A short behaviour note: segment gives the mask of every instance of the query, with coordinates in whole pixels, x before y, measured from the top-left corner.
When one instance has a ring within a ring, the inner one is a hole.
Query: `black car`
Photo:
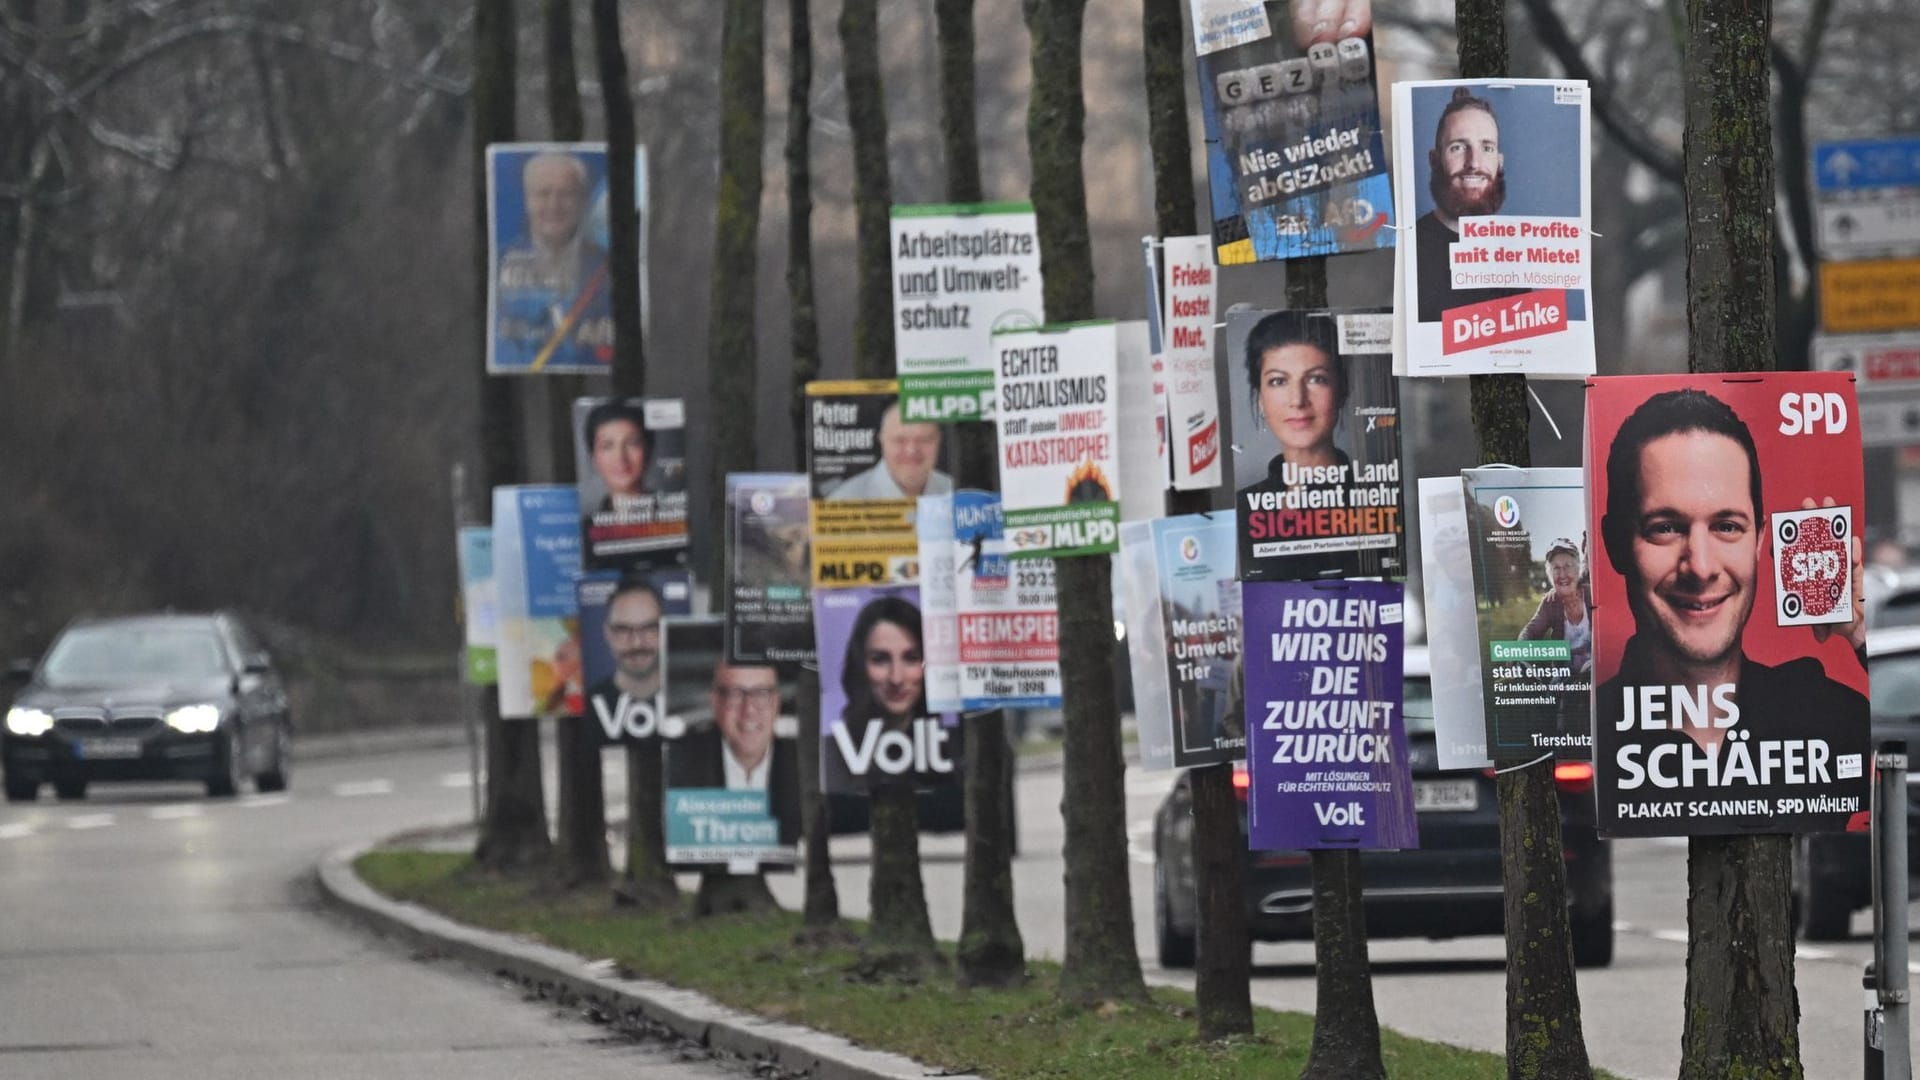
[[[1852,913],[1873,903],[1871,882],[1872,838],[1870,832],[1805,834],[1796,837],[1793,854],[1792,887],[1796,922],[1801,936],[1810,941],[1834,941],[1848,938]],[[1889,741],[1905,741],[1909,755],[1920,755],[1920,626],[1882,623],[1876,622],[1868,637],[1872,739],[1876,749]],[[1908,868],[1920,870],[1920,793],[1916,791],[1910,775],[1906,801]]]
[[[1364,903],[1369,936],[1442,938],[1503,934],[1504,906],[1496,789],[1492,770],[1442,771],[1438,768],[1427,649],[1412,645],[1405,652],[1405,708],[1419,832],[1419,850],[1363,852]],[[1555,778],[1561,792],[1562,832],[1574,958],[1584,968],[1611,963],[1614,939],[1610,847],[1596,835],[1592,766],[1585,761],[1556,764]],[[1197,904],[1192,839],[1191,789],[1184,773],[1157,810],[1154,825],[1156,942],[1161,967],[1184,968],[1194,963]],[[1312,888],[1309,853],[1303,851],[1247,851],[1246,860],[1250,933],[1256,942],[1312,939]],[[1233,779],[1241,802],[1241,847],[1246,848],[1247,773],[1238,765]]]
[[[61,799],[81,799],[94,781],[201,780],[211,796],[232,796],[249,776],[261,792],[281,791],[288,783],[291,724],[283,685],[260,641],[234,616],[165,614],[80,620],[64,629],[38,665],[19,661],[8,672],[21,686],[7,713],[0,748],[6,800],[19,803],[35,799],[42,784],[50,782]]]

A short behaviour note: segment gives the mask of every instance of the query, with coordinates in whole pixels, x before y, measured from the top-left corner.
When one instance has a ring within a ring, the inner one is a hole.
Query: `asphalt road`
[[[311,878],[316,859],[335,847],[463,814],[469,795],[463,750],[314,763],[297,768],[289,794],[215,802],[182,785],[102,787],[83,803],[56,803],[46,791],[38,804],[0,806],[0,1075],[12,1080],[113,1077],[117,1080],[395,1078],[399,1080],[479,1080],[547,1076],[695,1080],[742,1075],[709,1062],[679,1063],[672,1049],[635,1043],[445,962],[422,962],[321,909]]]
[[[289,795],[217,803],[181,786],[100,787],[86,803],[0,806],[0,1073],[7,1077],[406,1077],[410,1080],[525,1075],[532,1067],[566,1076],[727,1076],[711,1064],[679,1065],[658,1051],[633,1046],[458,969],[417,962],[320,911],[308,878],[317,857],[340,845],[462,817],[470,805],[464,749],[357,758],[301,766]],[[1627,1077],[1671,1077],[1677,1070],[1685,955],[1685,847],[1658,841],[1621,843],[1615,850],[1618,945],[1613,967],[1579,974],[1585,1030],[1594,1062]],[[1492,938],[1374,942],[1376,1005],[1383,1024],[1410,1034],[1496,1051],[1504,1045],[1502,942]],[[1802,949],[1797,967],[1804,1059],[1809,1077],[1860,1075],[1860,972],[1870,952],[1863,912],[1852,942]],[[1023,854],[1016,862],[1017,905],[1030,954],[1057,957],[1062,952],[1060,774],[1024,772],[1018,792]],[[1172,777],[1129,771],[1127,784],[1137,942],[1152,967],[1150,818]],[[1253,996],[1262,1004],[1311,1012],[1313,993],[1310,944],[1258,945]],[[937,934],[958,936],[963,846],[958,835],[924,838],[925,880]],[[848,836],[833,843],[842,906],[849,916],[865,913],[866,840]],[[774,892],[797,906],[799,875],[775,875]],[[620,792],[619,755],[609,754],[609,792]]]

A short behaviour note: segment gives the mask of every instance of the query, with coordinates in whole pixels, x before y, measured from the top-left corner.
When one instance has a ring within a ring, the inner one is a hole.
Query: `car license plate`
[[[142,741],[135,738],[96,738],[79,740],[75,746],[76,756],[85,759],[127,759],[140,757],[142,752]]]
[[[1470,779],[1417,781],[1414,784],[1414,803],[1416,812],[1436,811],[1445,812],[1474,811],[1478,805],[1478,790],[1476,782]]]

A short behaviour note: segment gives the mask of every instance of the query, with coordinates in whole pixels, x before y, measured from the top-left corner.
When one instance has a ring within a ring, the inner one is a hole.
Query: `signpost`
[[[1860,427],[1865,447],[1900,447],[1920,442],[1920,329],[1900,332],[1868,335],[1816,335],[1812,344],[1813,367],[1817,370],[1851,372],[1856,376]]]
[[[1823,143],[1815,146],[1814,165],[1818,249],[1822,260],[1840,261],[1920,251],[1920,136],[1894,136]]]

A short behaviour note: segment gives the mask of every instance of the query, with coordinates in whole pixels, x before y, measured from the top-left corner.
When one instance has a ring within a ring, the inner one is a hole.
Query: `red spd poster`
[[[1867,828],[1871,769],[1862,585],[1863,463],[1854,386],[1846,373],[1790,373],[1612,377],[1588,379],[1586,464],[1594,605],[1594,753],[1600,832],[1614,837],[1859,830]]]

